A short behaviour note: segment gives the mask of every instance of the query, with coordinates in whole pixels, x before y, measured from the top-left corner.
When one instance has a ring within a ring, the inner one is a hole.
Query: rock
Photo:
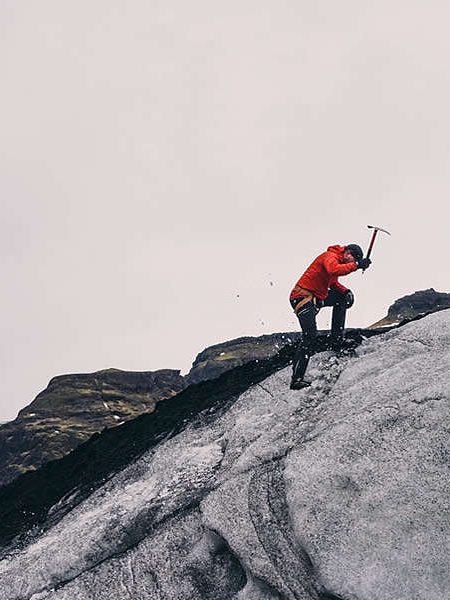
[[[299,332],[291,333],[278,333],[256,337],[242,337],[208,347],[197,356],[190,371],[186,376],[186,380],[190,384],[217,378],[226,371],[254,360],[263,360],[275,356],[279,350],[288,344],[295,342],[299,339]]]
[[[0,427],[0,485],[4,485],[25,471],[34,470],[47,462],[64,456],[81,443],[87,440],[96,432],[119,425],[145,412],[153,411],[157,402],[174,395],[187,386],[179,371],[166,369],[153,372],[130,372],[113,369],[109,369],[89,374],[66,375],[53,378],[46,389],[38,395],[30,405],[20,411],[16,419]]]
[[[405,296],[397,300],[389,307],[387,316],[373,324],[368,328],[375,328],[387,326],[396,325],[404,321],[445,309],[450,307],[450,293],[437,292],[432,288],[425,290],[417,291],[410,295]]]

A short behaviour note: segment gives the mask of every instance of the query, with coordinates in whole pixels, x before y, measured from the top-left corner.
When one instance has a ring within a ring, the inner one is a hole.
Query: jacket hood
[[[337,245],[332,245],[327,248],[327,251],[332,252],[341,256],[343,256],[345,250],[345,246]]]

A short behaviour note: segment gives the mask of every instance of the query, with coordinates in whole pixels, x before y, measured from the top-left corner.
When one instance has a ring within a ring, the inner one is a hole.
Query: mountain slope
[[[254,381],[254,385],[194,416],[175,436],[162,440],[52,523],[52,513],[42,533],[37,530],[19,546],[5,547],[0,567],[0,600],[83,600],[110,598],[150,600],[155,598],[264,600],[279,598],[366,600],[450,599],[450,575],[447,566],[450,513],[448,505],[450,456],[448,445],[450,422],[450,312],[443,311],[363,342],[354,357],[336,357],[327,351],[312,357],[309,376],[315,381],[310,389],[298,393],[288,389],[289,366]]]
[[[196,358],[189,373],[183,377],[178,371],[168,369],[152,372],[130,372],[112,369],[87,374],[67,375],[54,378],[32,403],[21,411],[15,420],[0,426],[0,486],[9,483],[22,473],[33,470],[50,461],[64,456],[95,433],[116,426],[141,414],[153,411],[157,403],[174,395],[189,385],[216,378],[228,371],[256,360],[265,360],[274,357],[280,349],[299,339],[299,332],[269,334],[257,337],[242,337],[206,348]],[[430,288],[399,299],[390,307],[386,317],[370,327],[377,330],[403,322],[450,306],[450,294],[439,293]]]

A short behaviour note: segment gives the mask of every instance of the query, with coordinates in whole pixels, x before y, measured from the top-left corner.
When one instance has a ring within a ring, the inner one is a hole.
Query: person
[[[359,269],[367,269],[371,263],[371,259],[363,257],[363,252],[360,246],[356,244],[349,244],[345,246],[335,245],[328,247],[327,251],[319,255],[306,270],[295,285],[290,294],[290,303],[298,319],[302,332],[302,339],[299,344],[294,355],[291,389],[300,389],[309,385],[303,378],[307,368],[310,356],[314,353],[317,347],[317,329],[316,316],[323,306],[333,307],[330,341],[332,349],[337,350],[343,347],[346,310],[352,306],[354,302],[353,292],[338,281],[338,277],[347,275]]]

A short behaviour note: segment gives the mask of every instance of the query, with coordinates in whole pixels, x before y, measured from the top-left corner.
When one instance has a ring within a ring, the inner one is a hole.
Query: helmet
[[[356,244],[349,244],[345,246],[345,250],[350,252],[353,256],[356,261],[357,261],[363,258],[363,252],[360,246]]]

